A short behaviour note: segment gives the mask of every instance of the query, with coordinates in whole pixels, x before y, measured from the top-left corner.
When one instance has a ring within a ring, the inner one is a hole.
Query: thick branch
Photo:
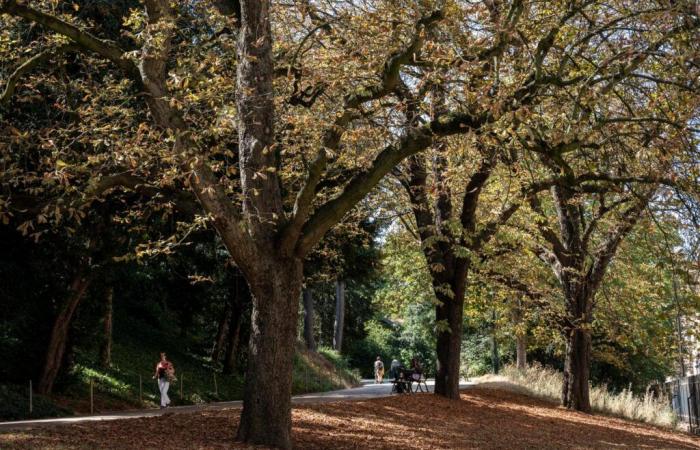
[[[480,166],[474,174],[470,178],[465,190],[462,205],[462,209],[460,219],[462,227],[470,232],[474,231],[476,226],[475,217],[480,194],[492,171],[496,163],[495,153],[493,152],[483,159]]]
[[[432,136],[423,128],[413,129],[397,143],[389,146],[380,152],[368,169],[357,174],[353,178],[345,187],[341,194],[318,208],[305,224],[296,248],[297,255],[303,256],[320,240],[322,236],[379,183],[383,176],[390,172],[400,161],[429,147],[433,141]]]
[[[292,251],[298,237],[305,222],[308,218],[313,199],[316,194],[316,188],[325,170],[327,163],[326,151],[320,151],[312,162],[308,170],[307,179],[297,195],[292,213],[292,218],[281,234],[280,245],[282,254],[287,254]]]
[[[561,262],[565,260],[566,256],[566,249],[555,232],[551,229],[547,223],[547,217],[542,209],[541,204],[537,195],[533,195],[528,198],[532,210],[540,216],[536,221],[536,225],[542,237],[552,246],[553,256],[555,256],[557,260]]]

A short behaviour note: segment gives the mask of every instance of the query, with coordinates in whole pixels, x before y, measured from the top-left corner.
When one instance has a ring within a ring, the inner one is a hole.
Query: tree
[[[504,201],[497,213],[480,214],[481,197],[499,162],[510,166],[513,174],[525,170],[517,165],[523,154],[509,150],[509,132],[519,128],[526,110],[538,108],[547,96],[569,97],[569,90],[580,89],[585,102],[593,101],[627,78],[633,78],[651,50],[670,41],[673,36],[694,30],[698,26],[691,10],[687,25],[671,29],[661,38],[651,34],[631,44],[628,53],[612,51],[601,53],[599,43],[601,36],[608,35],[614,40],[620,38],[616,24],[638,20],[626,12],[619,15],[596,5],[570,2],[553,23],[538,23],[530,17],[538,13],[553,12],[517,2],[485,2],[486,31],[494,33],[496,45],[484,53],[472,56],[477,60],[485,56],[482,73],[475,69],[465,81],[472,90],[489,93],[471,105],[476,108],[489,108],[492,97],[496,99],[493,107],[508,108],[509,102],[502,99],[512,96],[519,100],[513,114],[506,114],[496,122],[486,122],[471,131],[476,135],[473,140],[456,137],[442,140],[430,154],[421,153],[408,158],[398,176],[409,198],[416,227],[431,274],[436,299],[437,353],[438,364],[435,393],[452,398],[459,398],[458,388],[465,286],[468,273],[473,267],[472,259],[483,258],[483,249],[498,229],[517,211],[523,199],[547,188],[553,180],[529,184],[521,178],[521,195],[509,202]],[[430,110],[420,110],[420,100],[406,95],[407,121],[420,121],[423,115],[437,114],[451,102],[445,87],[452,81],[434,80],[434,73],[424,77],[418,72],[426,91],[430,92]],[[531,39],[519,39],[512,33],[521,26],[521,20],[531,20],[543,29],[540,35]],[[622,69],[599,89],[592,87],[600,82],[596,74],[607,72],[612,60]],[[526,83],[514,92],[503,84],[506,77],[525,77]],[[596,13],[596,19],[585,18],[586,30],[577,35],[574,27],[589,8]],[[578,68],[569,77],[561,75],[570,63]],[[490,66],[489,59],[495,60],[496,67]],[[663,75],[658,75],[657,81],[664,82]],[[507,189],[501,197],[510,197]],[[533,46],[528,53],[526,42]],[[558,75],[544,76],[544,72]],[[668,77],[675,81],[675,73]],[[567,48],[561,54],[558,48]]]
[[[193,2],[177,9],[167,0],[145,0],[145,11],[135,10],[125,23],[127,33],[134,37],[129,48],[88,32],[75,16],[65,11],[59,16],[48,13],[41,1],[33,8],[17,0],[2,0],[0,12],[34,22],[53,33],[42,36],[49,49],[66,40],[84,57],[98,56],[116,68],[104,82],[121,98],[138,99],[124,108],[116,107],[105,112],[119,111],[118,126],[126,124],[124,153],[110,151],[107,163],[90,162],[82,167],[89,177],[82,187],[98,184],[113,173],[104,174],[103,166],[129,176],[109,179],[118,184],[128,178],[131,187],[171,188],[185,182],[247,281],[253,296],[251,336],[245,398],[238,436],[243,442],[291,447],[291,371],[304,260],[314,246],[402,160],[436,145],[441,138],[478,130],[531,103],[544,86],[576,84],[583,79],[565,45],[554,45],[562,31],[587,28],[591,17],[583,9],[615,10],[592,2],[562,2],[560,16],[545,8],[527,8],[516,0],[506,12],[494,10],[500,25],[484,41],[480,30],[464,33],[464,24],[479,19],[496,1],[476,6],[449,3],[443,10],[430,2],[417,2],[397,11],[394,2],[372,2],[369,14],[365,8],[348,5],[345,10],[312,1],[275,9],[269,0]],[[435,112],[423,82],[405,82],[423,70],[428,77],[462,86]],[[420,121],[405,121],[406,97],[421,101]],[[511,68],[481,84],[480,77],[508,64],[490,62],[518,54]],[[615,26],[615,12],[597,18],[604,25],[591,33],[596,39]],[[485,88],[498,84],[493,101],[483,101]],[[514,28],[521,16],[528,18],[528,33]],[[612,62],[633,60],[635,53],[613,57]],[[400,117],[402,132],[396,134],[395,118]],[[585,31],[580,31],[582,43],[591,43]],[[272,39],[274,25],[280,38]]]
[[[313,290],[308,287],[303,290],[304,322],[303,329],[304,340],[308,349],[312,351],[316,351],[316,343],[314,335],[314,321],[315,315],[314,311]]]
[[[533,221],[541,240],[533,250],[552,270],[561,288],[566,308],[562,330],[566,343],[566,351],[562,400],[563,406],[590,413],[589,385],[591,358],[591,336],[595,298],[607,271],[621,243],[645,213],[650,202],[657,201],[661,193],[660,186],[682,184],[683,174],[675,173],[674,160],[683,161],[688,150],[683,126],[691,117],[695,100],[684,104],[685,90],[666,89],[659,85],[666,101],[675,105],[674,109],[659,108],[654,95],[650,100],[629,82],[625,93],[623,89],[616,90],[616,98],[621,100],[626,93],[638,107],[629,117],[624,116],[623,107],[610,98],[604,108],[598,108],[595,129],[588,129],[588,124],[577,122],[577,112],[573,112],[574,126],[582,127],[562,141],[557,140],[558,131],[538,125],[537,131],[529,130],[531,136],[520,141],[535,153],[545,169],[553,175],[562,174],[562,179],[551,187],[549,203],[545,206],[537,193],[529,197],[530,208],[535,214]],[[633,116],[645,112],[644,107],[651,109],[647,114],[662,117],[651,127],[640,127]],[[580,171],[594,167],[598,172],[581,175]],[[596,148],[596,156],[587,155],[586,148]],[[588,160],[581,162],[585,154]]]
[[[100,347],[100,365],[104,368],[108,368],[112,365],[112,360],[111,356],[112,352],[113,309],[113,300],[114,290],[112,286],[107,286],[105,290],[105,300],[103,322],[103,335]]]
[[[125,50],[84,30],[79,26],[18,1],[11,0],[0,3],[0,12],[32,21],[68,39],[82,52],[98,55],[114,64],[142,95],[150,113],[153,127],[167,137],[168,153],[190,175],[188,181],[194,194],[246,278],[253,294],[252,326],[244,407],[238,434],[240,441],[290,448],[291,417],[290,412],[291,371],[298,300],[301,291],[303,259],[322,236],[371,190],[386,173],[402,159],[429,146],[434,136],[465,132],[478,119],[469,114],[446,115],[385,146],[367,166],[358,168],[347,181],[342,183],[338,194],[315,205],[316,191],[327,165],[329,152],[337,151],[344,131],[355,119],[355,111],[365,104],[390,95],[399,78],[401,67],[414,61],[424,42],[423,30],[442,18],[442,12],[429,13],[416,21],[414,36],[407,46],[391,54],[375,79],[345,94],[342,108],[324,136],[305,178],[298,191],[292,207],[286,208],[281,187],[279,143],[275,139],[274,73],[269,1],[243,1],[231,8],[219,8],[225,14],[234,14],[237,37],[236,54],[236,125],[239,168],[236,186],[240,197],[233,199],[212,167],[194,130],[177,105],[167,81],[170,57],[173,52],[177,13],[166,0],[145,2],[146,15],[138,61],[131,60]]]

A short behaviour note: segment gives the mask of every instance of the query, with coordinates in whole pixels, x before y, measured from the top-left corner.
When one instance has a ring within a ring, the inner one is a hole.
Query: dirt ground
[[[700,438],[619,419],[571,412],[550,403],[505,390],[479,386],[462,392],[462,402],[449,401],[427,394],[406,395],[362,401],[340,402],[295,407],[293,414],[293,435],[295,448],[302,449],[616,449],[700,449]],[[70,425],[0,434],[0,449],[36,449],[169,449],[173,448],[200,449],[251,448],[233,443],[240,409],[169,415],[157,417]]]

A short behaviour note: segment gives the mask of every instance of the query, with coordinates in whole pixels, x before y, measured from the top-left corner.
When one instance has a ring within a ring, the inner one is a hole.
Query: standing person
[[[390,370],[390,377],[395,379],[398,378],[399,373],[399,369],[401,365],[401,364],[397,359],[393,359],[391,363]]]
[[[170,380],[174,378],[174,367],[172,363],[168,361],[165,352],[160,352],[160,361],[156,364],[155,373],[152,379],[157,379],[159,389],[161,397],[160,408],[166,408],[170,405],[170,400],[167,393],[170,385]]]
[[[384,365],[382,361],[380,356],[377,356],[376,360],[374,364],[375,382],[375,384],[379,383],[380,385],[383,381],[384,371]]]

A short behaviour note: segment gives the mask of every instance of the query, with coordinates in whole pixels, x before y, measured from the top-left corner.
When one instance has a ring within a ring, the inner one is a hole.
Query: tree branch
[[[70,39],[82,49],[95,53],[111,61],[119,67],[132,78],[138,78],[136,67],[130,60],[126,58],[123,50],[113,43],[98,38],[90,33],[79,28],[54,16],[29,7],[15,0],[0,0],[0,13],[5,13],[23,18],[30,21],[35,22],[53,31]]]
[[[421,151],[432,145],[433,140],[431,135],[425,128],[412,129],[395,144],[390,145],[379,153],[368,169],[356,174],[347,184],[340,195],[320,206],[304,225],[294,253],[300,256],[304,255],[318,242],[328,229],[338,222],[358,202],[377,185],[379,181],[397,165],[404,158]]]
[[[17,83],[21,77],[39,66],[46,63],[54,57],[60,54],[76,50],[79,48],[74,44],[66,44],[43,51],[32,57],[27,60],[15,69],[15,70],[9,77],[6,84],[5,89],[0,96],[0,105],[5,106],[10,103],[11,99],[14,94]]]

